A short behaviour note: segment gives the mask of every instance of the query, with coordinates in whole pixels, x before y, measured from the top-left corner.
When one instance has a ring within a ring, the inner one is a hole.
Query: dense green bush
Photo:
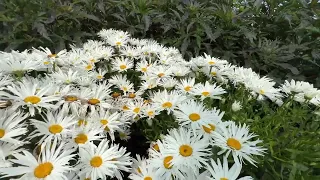
[[[79,44],[102,28],[115,28],[125,30],[137,37],[148,38],[153,38],[162,43],[179,48],[186,58],[194,57],[204,52],[219,57],[226,59],[236,64],[252,68],[262,74],[267,74],[277,80],[291,78],[310,81],[319,86],[320,48],[320,24],[319,15],[320,3],[316,0],[293,0],[289,1],[277,0],[217,0],[213,1],[201,0],[185,0],[181,1],[173,0],[62,0],[2,0],[0,4],[0,40],[0,46],[2,50],[19,49],[29,48],[33,46],[46,46],[59,50],[65,48],[67,44],[74,43]]]

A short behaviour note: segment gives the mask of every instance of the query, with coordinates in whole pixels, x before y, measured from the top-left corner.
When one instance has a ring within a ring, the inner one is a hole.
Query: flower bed
[[[16,177],[27,179],[91,179],[123,178],[123,173],[131,179],[151,180],[156,179],[203,179],[207,177],[220,180],[263,178],[277,178],[281,167],[292,178],[307,174],[315,176],[318,159],[314,158],[317,154],[309,153],[320,149],[317,143],[319,139],[319,126],[317,112],[320,101],[319,91],[310,84],[305,82],[287,81],[282,85],[276,87],[274,82],[267,77],[261,77],[250,69],[233,66],[226,61],[206,55],[185,61],[177,49],[163,46],[152,40],[130,38],[128,33],[111,29],[99,31],[100,41],[89,41],[81,47],[71,47],[70,51],[63,50],[55,54],[47,48],[32,49],[21,52],[0,53],[0,98],[1,102],[0,119],[0,172],[1,178]],[[299,173],[292,175],[292,170]]]

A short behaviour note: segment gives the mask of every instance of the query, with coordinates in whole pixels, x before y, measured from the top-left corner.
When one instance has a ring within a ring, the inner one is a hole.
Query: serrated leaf
[[[254,7],[259,8],[260,8],[261,4],[262,4],[263,0],[256,0],[254,3]]]
[[[83,12],[79,14],[81,15],[81,16],[86,18],[89,19],[99,22],[100,22],[100,19],[94,15],[85,13],[86,12]]]
[[[299,70],[295,67],[290,64],[286,63],[274,63],[280,66],[285,69],[289,69],[294,75],[298,75],[299,74]]]
[[[211,41],[215,40],[215,39],[213,35],[212,30],[208,25],[204,23],[200,23],[201,25],[204,29],[206,33],[206,34],[210,40],[213,40]]]
[[[184,39],[181,45],[181,46],[180,50],[181,48],[181,53],[184,54],[185,54],[186,51],[189,45],[189,37],[188,37],[184,38]]]
[[[144,15],[143,18],[145,26],[144,25],[144,30],[145,32],[148,31],[151,24],[152,23],[151,20],[150,16],[146,15]]]
[[[194,21],[193,21],[189,23],[187,27],[187,32],[188,34],[190,29],[194,23]]]
[[[102,1],[100,1],[97,6],[100,11],[104,14],[105,14],[104,2]]]
[[[43,37],[52,42],[51,38],[50,38],[46,29],[44,25],[45,24],[39,23],[37,23],[37,22],[33,24],[33,29],[36,29],[39,34]]]
[[[311,53],[313,58],[316,59],[320,59],[320,51],[318,50],[314,50],[316,49],[312,50],[312,52]]]

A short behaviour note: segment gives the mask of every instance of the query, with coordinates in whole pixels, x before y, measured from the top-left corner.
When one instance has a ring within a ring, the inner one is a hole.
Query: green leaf
[[[99,22],[100,22],[100,19],[94,15],[85,13],[86,12],[81,12],[80,15],[81,16],[86,18],[89,19]]]
[[[206,33],[206,34],[210,40],[214,41],[215,40],[214,36],[212,32],[212,30],[206,23],[202,23],[200,22],[201,25],[204,29]]]
[[[49,36],[44,24],[36,22],[33,24],[33,29],[36,29],[39,34],[43,37],[52,42],[51,38]]]

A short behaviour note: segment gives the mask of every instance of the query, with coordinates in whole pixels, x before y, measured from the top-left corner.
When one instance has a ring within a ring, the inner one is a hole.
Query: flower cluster
[[[248,125],[223,119],[224,112],[217,107],[207,106],[205,101],[222,101],[228,91],[227,86],[243,87],[251,93],[253,99],[274,101],[281,106],[283,97],[293,94],[294,100],[320,105],[320,92],[307,83],[291,81],[277,88],[272,80],[266,77],[261,77],[250,69],[233,66],[226,61],[206,55],[185,61],[177,49],[165,47],[152,40],[131,38],[127,32],[110,29],[99,31],[100,41],[89,40],[81,47],[72,46],[70,51],[63,50],[55,54],[47,48],[32,49],[21,52],[13,51],[9,53],[0,51],[0,178],[17,177],[21,179],[106,179],[110,177],[122,179],[122,171],[131,173],[129,177],[134,180],[181,179],[203,179],[230,180],[237,179],[245,162],[257,165],[257,156],[261,156],[266,152],[256,134],[251,133]],[[147,158],[132,158],[125,148],[116,143],[120,140],[128,140],[130,136],[130,128],[133,123],[145,120],[151,127],[154,121],[159,121],[159,117],[166,118],[171,117],[178,126],[168,129],[168,133],[150,144]],[[234,102],[232,109],[237,112],[242,108],[241,102]],[[220,151],[214,154],[220,157],[215,160],[211,159],[215,147]],[[205,74],[205,80],[198,78]],[[234,163],[229,170],[229,162]],[[240,179],[252,179],[248,176]]]

